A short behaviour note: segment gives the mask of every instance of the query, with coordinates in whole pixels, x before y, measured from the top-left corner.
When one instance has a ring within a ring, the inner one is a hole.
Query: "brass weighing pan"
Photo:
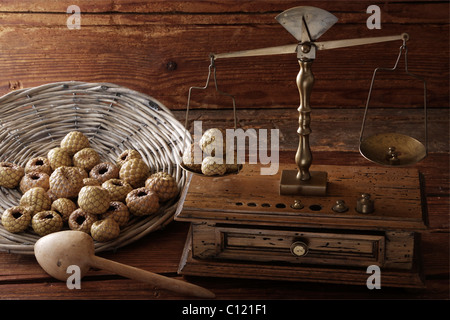
[[[405,166],[414,164],[424,159],[427,155],[427,94],[426,83],[424,79],[408,71],[407,52],[406,42],[409,38],[407,34],[403,35],[403,44],[400,48],[399,54],[393,68],[378,68],[374,71],[365,108],[364,118],[362,124],[359,149],[361,154],[367,159],[375,163],[388,166]],[[391,72],[396,70],[403,51],[405,62],[405,70],[407,75],[413,77],[422,81],[424,90],[424,100],[423,104],[424,112],[424,130],[425,144],[410,136],[393,132],[375,134],[363,139],[363,136],[365,124],[375,78],[378,71],[384,71]]]

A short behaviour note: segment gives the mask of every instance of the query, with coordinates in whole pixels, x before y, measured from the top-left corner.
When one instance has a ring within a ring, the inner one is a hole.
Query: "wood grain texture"
[[[421,206],[421,191],[418,171],[404,168],[383,168],[363,166],[358,167],[348,166],[331,166],[311,165],[311,171],[323,171],[328,173],[328,184],[326,196],[299,196],[305,208],[300,210],[290,208],[295,197],[291,195],[280,195],[280,178],[282,170],[295,169],[296,165],[281,164],[274,175],[261,175],[260,170],[264,166],[245,163],[240,174],[223,177],[207,177],[195,174],[187,183],[190,187],[185,188],[181,196],[185,199],[177,209],[176,219],[182,221],[247,224],[255,226],[314,228],[319,224],[322,228],[358,230],[402,230],[421,231],[426,229]],[[355,210],[356,202],[361,193],[370,193],[375,203],[375,213],[366,215],[362,215]],[[341,199],[350,207],[346,213],[335,213],[332,209],[336,201]]]
[[[248,1],[241,2],[229,1],[220,2],[210,1],[101,1],[94,3],[81,1],[81,30],[69,30],[66,25],[69,14],[65,13],[66,7],[56,2],[26,1],[20,4],[7,1],[0,8],[0,63],[2,70],[0,81],[0,93],[5,93],[18,86],[28,87],[48,82],[70,80],[113,82],[154,96],[172,109],[185,109],[187,93],[190,86],[203,85],[207,74],[209,54],[293,43],[293,38],[273,19],[276,14],[299,3],[287,1],[280,4],[275,1],[259,1],[256,7]],[[368,30],[365,25],[367,2],[324,1],[319,6],[337,15],[340,21],[319,40],[324,40],[377,36],[406,32],[410,33],[409,52],[410,70],[424,76],[428,82],[430,108],[448,106],[448,2],[392,2],[382,6],[382,30]],[[337,108],[360,108],[364,105],[374,67],[393,65],[400,44],[394,42],[380,45],[371,45],[348,49],[340,49],[320,52],[313,66],[316,81],[312,98],[312,107]],[[221,89],[235,95],[240,107],[258,108],[296,106],[298,102],[298,93],[294,81],[299,68],[294,56],[282,56],[223,60],[217,63],[218,79]],[[421,100],[421,90],[405,88],[406,82],[394,77],[380,84],[380,95],[389,98],[380,105],[388,107],[419,107]],[[210,93],[194,99],[199,106],[222,109],[228,107]],[[176,63],[176,70],[167,67],[168,63]],[[319,5],[312,1],[304,4]]]

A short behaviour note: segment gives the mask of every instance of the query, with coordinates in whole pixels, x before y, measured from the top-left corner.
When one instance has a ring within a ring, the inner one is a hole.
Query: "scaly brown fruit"
[[[115,220],[119,225],[119,227],[123,227],[128,223],[129,219],[130,213],[127,206],[122,202],[118,201],[111,201],[108,209],[105,213],[101,215],[101,219],[105,219],[110,218]]]
[[[58,168],[62,166],[72,166],[72,157],[65,149],[57,147],[50,150],[47,155],[48,160],[50,163],[52,170],[56,170]]]
[[[223,175],[225,174],[227,169],[226,165],[224,161],[220,162],[217,158],[213,157],[207,157],[203,160],[202,164],[202,168],[201,169],[203,174],[209,176],[220,175],[218,176]]]
[[[124,151],[117,157],[116,164],[119,169],[120,169],[123,164],[124,163],[129,160],[132,159],[142,159],[142,158],[141,154],[137,151],[132,149],[129,149]]]
[[[203,152],[210,156],[218,156],[219,151],[222,151],[222,158],[225,154],[226,150],[226,137],[224,129],[212,128],[207,130],[206,130],[199,142],[199,145]]]
[[[63,222],[67,222],[69,218],[69,217],[72,213],[74,211],[77,209],[77,205],[70,199],[66,198],[60,198],[56,200],[51,204],[51,210],[56,212],[57,213],[62,217],[63,221]]]
[[[110,196],[109,191],[101,187],[95,186],[84,186],[80,191],[78,195],[78,206],[85,211],[89,213],[96,214],[101,214],[107,211],[109,207],[110,200]]]
[[[32,216],[39,212],[49,210],[51,207],[51,200],[46,190],[40,187],[34,187],[29,190],[23,194],[19,202],[21,206],[28,207]]]
[[[100,242],[104,242],[109,241],[118,237],[120,233],[120,228],[118,223],[113,219],[105,219],[94,222],[92,226],[90,231],[92,238],[96,241]]]
[[[155,213],[159,210],[159,197],[155,192],[144,187],[143,187],[132,190],[127,196],[126,199],[126,204],[130,212],[131,213],[136,216],[140,216],[151,215]]]
[[[63,221],[60,215],[53,211],[40,211],[33,216],[31,222],[33,230],[40,236],[44,236],[51,233],[56,232],[61,230],[63,226]]]
[[[85,179],[89,177],[89,176],[88,172],[85,172],[87,171],[79,167],[70,167],[74,170],[78,172],[83,179]]]
[[[19,186],[22,193],[24,193],[30,189],[34,187],[41,187],[47,191],[49,188],[49,175],[43,172],[27,172],[21,180]]]
[[[91,229],[92,224],[98,220],[98,216],[97,215],[85,212],[82,208],[78,208],[70,214],[68,221],[69,228],[72,230],[81,231],[89,234]]]
[[[146,180],[149,175],[150,170],[146,163],[141,159],[131,159],[122,164],[119,173],[119,178],[124,181],[130,184],[134,188],[138,188],[144,186]]]
[[[109,179],[102,184],[102,187],[108,190],[110,194],[111,198],[111,201],[118,201],[125,202],[126,195],[133,190],[133,187],[128,183],[120,179]]]
[[[0,186],[3,187],[12,189],[17,187],[25,173],[25,169],[20,166],[10,162],[0,162]]]
[[[5,210],[1,217],[2,224],[6,230],[12,233],[18,233],[26,230],[29,226],[31,222],[32,217],[29,208],[22,206],[15,206]]]
[[[73,161],[74,166],[79,167],[89,172],[93,167],[99,163],[100,163],[100,156],[97,152],[97,151],[92,148],[85,148],[75,153],[72,159]]]
[[[166,172],[159,172],[154,174],[153,174],[147,179],[145,183],[145,187],[156,192],[158,195],[160,201],[163,202],[173,198],[178,195],[178,187],[177,182],[173,176]]]
[[[36,158],[32,158],[26,163],[25,168],[25,173],[32,172],[43,172],[49,175],[50,176],[52,172],[51,164],[50,163],[47,157],[34,157]]]
[[[73,198],[77,197],[79,192],[83,186],[83,175],[80,168],[63,166],[58,168],[51,174],[49,179],[50,185],[50,192],[57,198]]]
[[[64,148],[68,152],[70,156],[72,156],[77,152],[85,148],[89,148],[90,144],[88,139],[82,132],[76,131],[71,131],[62,139],[60,144],[61,148]]]
[[[93,167],[89,173],[89,177],[97,179],[100,183],[102,183],[110,179],[120,178],[119,177],[119,168],[114,164],[110,162],[102,162]]]

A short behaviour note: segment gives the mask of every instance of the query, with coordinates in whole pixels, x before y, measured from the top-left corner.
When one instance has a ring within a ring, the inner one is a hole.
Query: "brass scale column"
[[[300,103],[298,110],[299,114],[298,125],[299,145],[295,156],[295,160],[298,170],[283,170],[280,182],[280,194],[326,195],[327,179],[327,173],[319,171],[309,171],[313,159],[309,141],[311,118],[311,112],[310,99],[312,90],[314,83],[314,76],[312,72],[312,65],[315,55],[316,48],[308,41],[300,44],[297,48],[297,56],[300,69],[296,79],[296,83],[299,91]],[[305,25],[303,18],[303,25]]]
[[[306,181],[311,179],[311,175],[309,171],[312,161],[312,155],[309,142],[309,136],[311,132],[310,126],[311,118],[310,114],[311,110],[310,105],[310,98],[312,89],[314,82],[314,76],[311,69],[312,60],[303,60],[299,59],[300,70],[297,76],[296,82],[300,95],[300,105],[298,109],[299,115],[299,127],[297,131],[299,138],[299,145],[295,157],[295,161],[299,169],[295,179]]]
[[[310,97],[314,83],[314,76],[311,69],[317,50],[324,50],[399,40],[407,39],[407,34],[379,37],[336,40],[321,42],[315,42],[318,38],[337,22],[337,18],[329,12],[319,8],[308,6],[299,6],[284,11],[277,16],[276,20],[290,33],[297,39],[298,43],[281,46],[217,54],[212,54],[213,59],[272,55],[296,53],[300,68],[296,81],[300,97],[299,114],[299,126],[297,132],[299,136],[299,143],[295,158],[297,170],[283,170],[280,181],[280,194],[293,195],[326,195],[327,183],[327,172],[309,170],[313,159],[309,141],[311,117]]]

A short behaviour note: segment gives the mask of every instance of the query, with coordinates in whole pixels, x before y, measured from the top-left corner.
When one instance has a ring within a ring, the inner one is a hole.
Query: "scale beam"
[[[311,45],[316,47],[319,50],[326,50],[342,48],[363,45],[387,42],[399,40],[403,40],[407,41],[409,37],[408,33],[403,33],[398,35],[364,38],[347,39],[326,41],[324,42],[312,42]],[[238,51],[226,53],[212,54],[213,59],[233,58],[272,55],[287,54],[292,54],[297,52],[297,49],[300,44],[290,44],[286,45],[262,48]]]
[[[386,36],[378,37],[362,38],[350,39],[336,40],[314,43],[318,50],[325,50],[341,48],[361,45],[365,45],[379,43],[392,41],[399,40],[403,40],[407,41],[409,39],[409,35],[406,32],[400,35]]]
[[[227,53],[215,54],[211,55],[215,58],[213,59],[232,58],[242,57],[263,56],[271,55],[288,54],[295,53],[297,49],[298,44],[290,44],[286,45],[271,47],[256,49],[246,50]]]

